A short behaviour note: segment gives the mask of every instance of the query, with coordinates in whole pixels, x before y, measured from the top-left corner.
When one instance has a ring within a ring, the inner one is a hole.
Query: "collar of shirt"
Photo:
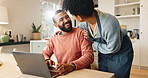
[[[59,34],[59,35],[63,35],[61,31]]]
[[[92,32],[90,26],[88,26],[88,28],[92,37],[95,38],[96,38],[98,28],[98,24],[96,23],[94,30],[94,32]]]
[[[95,27],[94,32],[92,32],[90,26],[88,26],[88,28],[92,37],[95,38],[96,38],[98,28],[98,24],[96,23]],[[101,11],[97,9],[96,11],[98,12],[99,18],[100,20],[102,15],[103,15],[103,11],[102,13]]]

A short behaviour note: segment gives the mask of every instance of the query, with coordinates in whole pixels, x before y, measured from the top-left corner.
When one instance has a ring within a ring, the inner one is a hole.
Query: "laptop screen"
[[[17,63],[18,67],[19,67],[21,72],[24,74],[26,74],[38,76],[47,78],[51,78],[53,76],[58,76],[59,75],[57,71],[58,70],[53,69],[55,70],[50,70],[49,72],[49,69],[44,59],[44,57],[41,53],[37,53],[23,52],[12,52],[13,55]]]

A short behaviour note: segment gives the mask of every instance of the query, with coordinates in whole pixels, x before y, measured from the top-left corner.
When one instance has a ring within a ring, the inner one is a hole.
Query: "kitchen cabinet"
[[[135,68],[140,68],[140,61],[141,63],[140,56],[140,40],[134,39],[131,40],[132,42],[134,53],[133,66]]]
[[[115,7],[114,5],[115,9],[115,14],[117,17],[118,18],[126,18],[139,17],[140,15],[140,1],[138,0],[115,0]]]
[[[31,40],[30,43],[30,52],[39,53],[41,53],[46,46],[47,40]]]
[[[148,34],[147,28],[148,30],[148,24],[147,20],[148,16],[148,0],[115,0],[115,15],[119,15],[115,17],[119,18],[118,19],[121,25],[125,25],[127,26],[127,30],[132,30],[133,32],[133,29],[139,29],[140,31],[140,39],[131,39],[133,44],[134,51],[134,55],[133,66],[135,66],[142,69],[148,69],[148,60],[147,62],[148,54],[148,44],[147,42],[148,36],[147,32]],[[135,12],[135,7],[137,9],[136,11],[138,12]]]
[[[148,69],[148,59],[147,61],[148,57],[148,43],[147,38],[148,40],[148,20],[147,22],[148,18],[148,0],[142,0],[140,1],[141,5],[141,9],[140,13],[141,11],[140,18],[140,29],[141,33],[140,40],[141,56],[141,68],[146,69]]]
[[[140,6],[141,2],[140,4],[140,0],[117,0],[113,1],[115,2],[114,8],[115,8],[114,12],[115,10],[114,14],[119,21],[120,25],[123,25],[127,27],[125,28],[129,31],[132,31],[132,33],[134,29],[136,29],[140,30],[140,16],[141,18],[140,13],[140,8],[141,10]],[[140,68],[141,57],[140,54],[140,39],[135,38],[134,39],[132,35],[131,39],[134,51],[133,67]],[[139,32],[138,34],[140,34]]]
[[[11,53],[13,51],[20,51],[29,52],[30,48],[30,44],[16,44],[18,45],[14,44],[16,45],[10,45],[0,46],[1,47],[3,48],[2,52],[5,53]]]
[[[128,30],[133,31],[133,29],[139,29],[140,25],[140,0],[114,0],[115,3],[114,8],[115,9],[114,12],[115,10],[114,14],[116,17],[117,18],[118,18],[120,25],[125,25],[127,29]]]

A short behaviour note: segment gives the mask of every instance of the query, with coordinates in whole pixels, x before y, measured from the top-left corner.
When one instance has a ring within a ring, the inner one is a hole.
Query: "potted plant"
[[[41,25],[37,27],[36,27],[34,23],[32,23],[32,29],[33,27],[32,36],[32,40],[40,40],[40,32],[39,31],[41,27]]]

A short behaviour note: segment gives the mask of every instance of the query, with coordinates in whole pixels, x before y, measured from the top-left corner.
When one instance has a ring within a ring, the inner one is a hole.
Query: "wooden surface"
[[[82,70],[73,71],[73,72],[68,74],[64,76],[60,76],[57,78],[114,78],[113,74],[99,71],[95,70],[86,69],[82,69]]]
[[[4,53],[0,53],[0,60],[3,64],[4,65],[0,66],[0,78],[42,78],[40,77],[34,76],[22,74],[16,65],[17,65],[12,55],[13,54]],[[68,74],[63,76],[59,76],[58,78],[99,78],[97,77],[102,78],[114,78],[114,74],[110,73],[103,72],[95,70],[85,69],[80,69],[82,70],[77,70],[72,72]]]
[[[130,78],[148,78],[148,70],[139,69],[135,68],[132,68],[131,71]]]

